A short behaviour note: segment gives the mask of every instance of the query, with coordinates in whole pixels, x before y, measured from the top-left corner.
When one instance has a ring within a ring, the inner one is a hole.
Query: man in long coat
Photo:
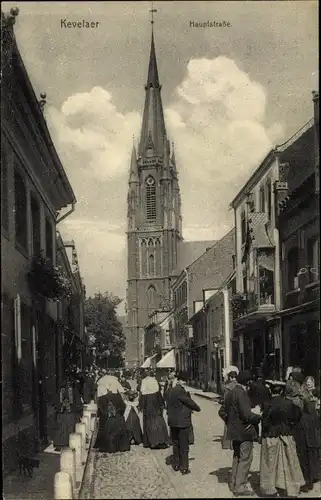
[[[232,440],[234,450],[231,476],[231,480],[229,486],[235,496],[252,496],[254,492],[247,487],[247,480],[253,458],[253,442],[258,439],[257,426],[260,420],[260,416],[251,411],[251,402],[247,393],[247,388],[251,378],[251,373],[247,371],[243,371],[236,376],[237,383],[234,388],[227,393],[224,404],[225,415],[219,414],[227,424],[227,439]]]
[[[183,475],[190,473],[189,466],[189,435],[192,424],[191,419],[191,415],[192,411],[200,412],[200,407],[194,402],[186,391],[185,386],[187,382],[187,374],[180,372],[177,376],[177,381],[176,386],[169,390],[167,397],[167,403],[168,423],[170,427],[172,443],[173,443],[173,469],[176,471],[180,470]]]

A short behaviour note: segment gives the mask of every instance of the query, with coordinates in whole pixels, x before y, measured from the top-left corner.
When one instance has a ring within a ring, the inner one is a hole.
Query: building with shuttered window
[[[30,452],[37,444],[44,444],[48,441],[50,422],[53,417],[53,404],[57,388],[57,373],[58,306],[56,302],[36,297],[29,278],[33,257],[41,251],[53,267],[56,263],[56,228],[63,207],[74,206],[76,199],[64,169],[55,150],[43,115],[42,104],[35,93],[18,49],[13,30],[16,11],[12,10],[13,14],[1,16],[2,71],[1,170],[1,296],[2,318],[1,331],[3,407],[2,430],[4,465],[5,471],[15,467],[17,449]]]

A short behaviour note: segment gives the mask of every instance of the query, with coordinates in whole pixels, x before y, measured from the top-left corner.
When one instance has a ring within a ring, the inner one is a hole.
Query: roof
[[[178,274],[184,269],[188,268],[195,261],[210,248],[218,242],[214,240],[206,241],[184,241],[180,242],[178,250]]]
[[[263,248],[274,247],[274,245],[271,241],[266,228],[266,223],[268,222],[268,218],[266,213],[253,212],[249,214],[248,224],[248,228],[252,242],[252,246],[256,248]]]
[[[142,124],[140,141],[138,151],[138,156],[141,157],[155,156],[156,155],[163,156],[164,138],[166,134],[165,124],[161,94],[161,86],[159,82],[153,31],[152,34],[150,54],[147,82],[145,86],[145,101]]]
[[[203,289],[210,288],[219,289],[233,271],[233,261],[232,256],[235,252],[235,230],[234,228],[221,239],[217,242],[206,252],[202,255],[188,267],[189,279],[189,297],[190,305],[195,301],[202,300]]]
[[[287,150],[289,148],[309,130],[313,127],[314,119],[312,118],[307,122],[293,135],[284,143],[276,146],[267,153],[262,161],[239,191],[230,204],[231,208],[235,208],[244,196],[246,194],[251,190],[256,178],[260,177],[260,176],[273,161],[278,153],[282,155],[282,161],[283,159],[283,155]]]
[[[277,151],[282,152],[283,152],[292,145],[305,134],[308,130],[312,128],[314,124],[314,118],[312,118],[307,122],[294,134],[284,143],[282,144],[277,146]]]
[[[76,203],[76,198],[66,173],[62,165],[52,140],[47,126],[46,121],[40,108],[39,102],[31,82],[18,47],[14,33],[12,33],[13,39],[12,51],[16,58],[17,63],[15,67],[17,70],[17,76],[19,79],[19,84],[25,93],[27,101],[30,107],[34,120],[49,153],[54,167],[58,175],[61,185],[64,189],[64,193],[60,188],[60,195],[63,196],[65,206],[72,203]],[[5,16],[1,16],[1,21],[5,23],[6,19]],[[29,115],[26,119],[30,120]]]

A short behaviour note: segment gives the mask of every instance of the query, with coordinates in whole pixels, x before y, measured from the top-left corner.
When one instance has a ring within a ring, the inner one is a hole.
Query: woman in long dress
[[[83,395],[84,403],[88,405],[91,401],[95,399],[95,382],[93,374],[91,372],[87,371],[85,374],[83,388]]]
[[[284,396],[285,382],[270,381],[271,400],[263,404],[262,421],[262,435],[261,450],[260,473],[260,486],[264,496],[278,495],[280,489],[286,492],[287,496],[297,497],[304,482],[304,480],[297,453],[295,441],[293,437],[293,428],[301,420],[301,412],[300,408]]]
[[[53,445],[56,451],[60,451],[64,447],[69,447],[69,435],[75,431],[76,420],[76,416],[72,409],[72,405],[69,397],[68,390],[68,385],[66,386],[63,385],[60,389],[55,407],[56,411],[55,428],[53,439]]]
[[[130,451],[130,445],[128,433],[124,417],[126,406],[120,393],[122,388],[117,379],[111,381],[116,377],[110,377],[109,383],[106,382],[98,386],[98,410],[97,415],[99,419],[99,424],[96,442],[94,447],[105,453],[110,453]],[[106,375],[104,379],[109,378]]]
[[[303,402],[303,414],[296,434],[298,453],[303,474],[305,480],[305,484],[302,488],[302,492],[307,492],[313,489],[313,484],[321,480],[320,465],[320,448],[321,444],[320,433],[320,421],[317,409],[317,398],[314,393],[315,385],[313,377],[307,377],[301,387],[300,395]]]
[[[163,415],[163,413],[165,406],[164,400],[160,392],[159,385],[155,377],[153,377],[151,373],[142,380],[140,391],[139,404],[139,408],[143,415],[143,446],[153,449],[163,449],[169,447],[169,437],[167,427]]]
[[[139,418],[138,413],[138,395],[133,391],[128,391],[124,394],[126,394],[126,407],[124,416],[128,433],[130,444],[140,445],[143,440],[143,436]]]

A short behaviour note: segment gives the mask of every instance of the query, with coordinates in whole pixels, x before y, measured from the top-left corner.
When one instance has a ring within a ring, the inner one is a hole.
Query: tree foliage
[[[122,326],[117,317],[116,308],[121,302],[120,298],[107,292],[103,293],[98,292],[92,297],[88,297],[85,302],[85,325],[87,329],[87,334],[91,340],[91,346],[96,348],[96,354],[97,364],[103,367],[117,368],[124,365],[125,337]]]

